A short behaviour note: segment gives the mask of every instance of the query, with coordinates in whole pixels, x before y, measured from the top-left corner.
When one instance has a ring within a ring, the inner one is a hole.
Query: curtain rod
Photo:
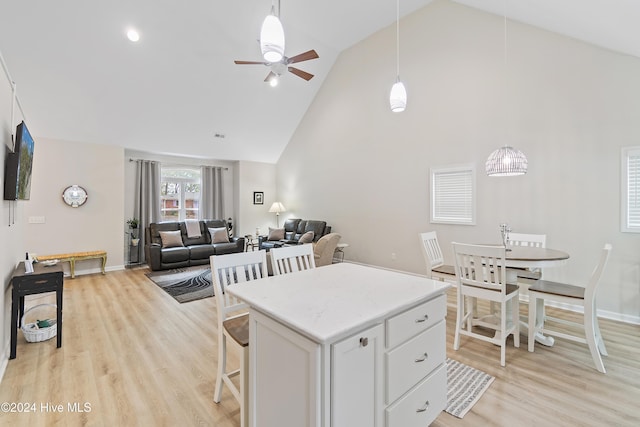
[[[209,165],[194,165],[197,167],[218,167],[226,171],[226,170],[230,170],[229,169],[228,167],[217,166]],[[141,159],[129,158],[129,162],[132,162],[140,160],[146,161],[150,161],[146,159]],[[158,161],[151,161],[154,162],[160,162]],[[192,165],[187,165],[190,166],[194,166]]]

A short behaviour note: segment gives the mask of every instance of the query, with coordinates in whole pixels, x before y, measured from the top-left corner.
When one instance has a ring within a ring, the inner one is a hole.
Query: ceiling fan
[[[279,76],[283,74],[287,71],[305,80],[309,81],[314,75],[289,65],[292,64],[314,59],[320,58],[314,49],[308,51],[289,58],[290,57],[283,56],[281,60],[276,62],[260,61],[245,61],[235,60],[234,63],[239,65],[256,64],[261,64],[271,68],[271,70],[265,79],[265,82],[271,82]]]

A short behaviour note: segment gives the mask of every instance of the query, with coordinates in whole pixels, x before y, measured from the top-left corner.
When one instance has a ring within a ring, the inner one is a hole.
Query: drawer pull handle
[[[426,401],[422,408],[417,409],[416,412],[418,413],[425,412],[428,408],[430,404],[429,405],[429,401]]]
[[[361,337],[360,339],[360,343],[362,347],[366,347],[368,344],[368,338],[366,337]]]
[[[423,356],[417,359],[415,359],[415,363],[417,363],[424,362],[428,357],[428,353],[424,352],[426,353],[423,353]]]
[[[414,321],[417,323],[421,323],[426,321],[427,319],[428,321],[429,315],[427,314],[425,314],[423,318],[419,318]]]

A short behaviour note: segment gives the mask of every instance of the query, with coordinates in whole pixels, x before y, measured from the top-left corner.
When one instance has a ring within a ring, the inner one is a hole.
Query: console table
[[[412,275],[347,263],[340,263],[295,273],[275,276],[231,286],[227,291],[250,305],[249,382],[249,425],[253,427],[281,427],[286,416],[287,425],[313,427],[345,426],[390,427],[423,427],[430,424],[446,406],[447,383],[446,374],[445,293],[450,284]]]
[[[62,344],[62,315],[63,293],[63,270],[60,264],[46,267],[39,263],[33,263],[34,273],[25,273],[24,262],[21,262],[14,270],[11,278],[12,288],[11,319],[11,346],[9,359],[15,359],[16,355],[17,339],[17,334],[20,320],[24,314],[24,297],[28,295],[52,292],[56,292],[57,318],[57,347],[60,348]]]

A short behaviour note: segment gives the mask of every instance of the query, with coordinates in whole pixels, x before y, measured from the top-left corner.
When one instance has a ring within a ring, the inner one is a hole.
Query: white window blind
[[[624,147],[622,151],[622,195],[621,199],[622,203],[621,212],[622,215],[621,226],[621,232],[636,232],[640,233],[640,147]]]
[[[467,225],[475,225],[475,167],[471,165],[431,169],[431,223],[447,223]]]

